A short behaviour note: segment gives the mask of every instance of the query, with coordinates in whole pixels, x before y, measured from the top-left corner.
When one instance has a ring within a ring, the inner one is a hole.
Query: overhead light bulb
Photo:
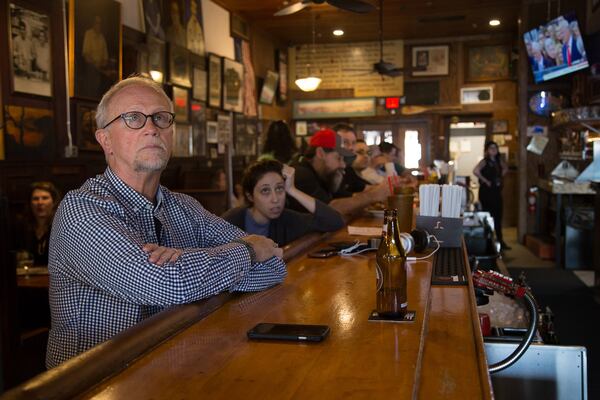
[[[333,31],[333,35],[336,36],[342,36],[344,35],[344,31],[341,29],[336,29]]]
[[[308,76],[310,77],[300,78],[295,80],[295,84],[303,91],[308,92],[316,90],[319,86],[322,80],[320,78],[313,76]]]
[[[495,27],[495,26],[499,26],[501,22],[499,21],[501,20],[496,19],[492,19],[489,21],[489,25]]]
[[[163,74],[161,71],[155,70],[150,70],[149,72],[151,76],[151,77],[155,82],[162,83],[163,81]]]

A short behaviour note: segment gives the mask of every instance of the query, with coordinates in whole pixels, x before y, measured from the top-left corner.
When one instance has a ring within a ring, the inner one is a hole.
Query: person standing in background
[[[502,250],[508,250],[511,248],[503,241],[502,226],[503,205],[502,196],[503,176],[507,173],[508,168],[498,149],[498,145],[492,141],[487,141],[484,147],[484,157],[477,165],[472,173],[479,178],[480,185],[479,192],[479,198],[483,211],[488,211],[493,218],[496,235]]]
[[[266,135],[266,139],[264,144],[262,153],[259,159],[274,159],[284,164],[289,163],[297,150],[295,143],[290,130],[286,122],[282,120],[275,121],[270,124]]]

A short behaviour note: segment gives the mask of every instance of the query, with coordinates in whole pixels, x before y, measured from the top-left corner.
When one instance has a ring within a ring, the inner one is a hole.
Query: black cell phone
[[[338,250],[341,250],[346,249],[353,246],[357,244],[357,242],[355,241],[342,241],[338,242],[332,242],[328,245]]]
[[[259,323],[247,332],[248,339],[277,340],[304,341],[319,342],[325,339],[330,330],[328,326],[324,325],[285,324],[275,323]]]
[[[326,258],[334,256],[338,254],[339,253],[338,249],[332,247],[329,247],[321,249],[308,253],[308,257],[315,258]]]

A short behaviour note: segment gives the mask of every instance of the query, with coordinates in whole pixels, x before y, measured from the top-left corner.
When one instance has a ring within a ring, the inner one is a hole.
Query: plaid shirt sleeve
[[[194,200],[186,196],[180,196],[171,201],[169,193],[162,215],[166,242],[160,245],[183,249],[183,253],[176,262],[160,266],[150,263],[147,254],[142,249],[145,243],[156,242],[151,230],[144,226],[144,217],[137,221],[128,217],[110,202],[103,204],[96,199],[70,195],[66,197],[55,217],[52,237],[51,274],[58,273],[64,277],[99,289],[113,296],[134,304],[165,306],[189,302],[211,296],[224,290],[247,291],[260,290],[281,282],[286,274],[284,262],[274,258],[264,263],[251,264],[248,250],[242,245],[230,241],[245,235],[241,230],[206,211]]]

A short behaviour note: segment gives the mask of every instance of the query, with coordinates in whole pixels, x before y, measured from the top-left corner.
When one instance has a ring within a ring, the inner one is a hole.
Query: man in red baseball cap
[[[294,165],[296,172],[295,184],[298,189],[330,205],[343,214],[349,214],[365,207],[373,202],[385,201],[389,191],[386,185],[378,185],[359,193],[355,193],[352,197],[334,198],[339,188],[345,167],[344,157],[353,157],[353,152],[343,146],[342,137],[331,129],[323,128],[318,131],[310,138],[308,147],[299,162]],[[302,210],[300,205],[290,201],[290,207],[295,209]]]

